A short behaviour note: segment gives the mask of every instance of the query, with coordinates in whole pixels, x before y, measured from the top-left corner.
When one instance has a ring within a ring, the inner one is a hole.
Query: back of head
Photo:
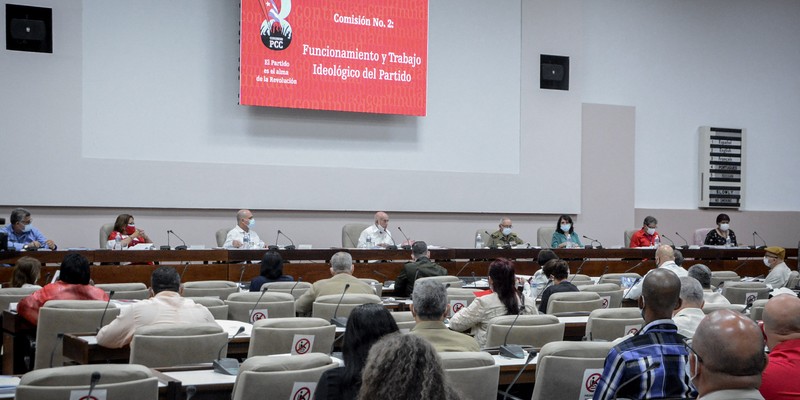
[[[427,244],[423,241],[416,241],[412,246],[412,253],[415,258],[420,258],[418,257],[426,256],[428,249]]]
[[[519,314],[519,306],[517,297],[514,265],[512,261],[504,258],[500,258],[490,263],[488,274],[492,281],[492,289],[498,296],[500,300],[506,307],[509,314]]]
[[[348,319],[342,347],[343,357],[345,363],[344,382],[348,384],[353,384],[359,381],[369,351],[373,344],[385,335],[399,331],[394,319],[386,308],[379,304],[365,304],[354,308]]]
[[[703,264],[695,264],[688,269],[688,276],[692,277],[699,281],[699,282],[704,289],[709,289],[711,286],[711,272],[709,268]]]
[[[544,266],[547,262],[553,259],[557,259],[559,258],[555,253],[555,252],[549,249],[544,249],[539,252],[539,253],[537,257],[537,262],[540,266]]]
[[[548,278],[550,275],[556,280],[561,281],[567,279],[569,272],[569,266],[567,262],[563,260],[559,259],[555,259],[548,262],[544,271],[545,273],[549,272]]]
[[[740,313],[729,310],[720,310],[707,315],[699,324],[693,338],[692,346],[702,360],[701,364],[714,375],[721,375],[719,379],[730,387],[735,387],[736,381],[744,381],[744,387],[757,388],[760,384],[761,374],[765,367],[767,359],[764,350],[764,341],[760,330],[756,324],[749,318]]]
[[[87,285],[90,281],[90,263],[84,256],[77,253],[69,253],[64,258],[60,267],[59,280],[66,283]]]
[[[279,253],[271,250],[266,252],[261,261],[260,275],[268,279],[275,280],[283,275],[283,265],[284,261]]]
[[[699,281],[689,276],[679,278],[681,286],[680,293],[680,298],[682,301],[682,307],[687,308],[687,307],[696,308],[702,308],[704,298],[703,289]]]
[[[678,305],[681,286],[681,283],[677,275],[671,271],[664,269],[658,268],[651,271],[645,276],[642,287],[642,296],[646,302],[648,309],[652,312],[656,319],[667,318],[671,318],[672,312]]]
[[[151,275],[151,288],[154,294],[157,294],[163,291],[179,292],[181,278],[176,269],[170,267],[162,266],[153,271]]]
[[[793,295],[787,294],[775,296],[766,303],[762,316],[763,320],[764,328],[771,346],[785,340],[791,339],[800,338],[800,299]]]
[[[659,263],[662,263],[666,261],[674,261],[675,258],[674,253],[674,249],[669,245],[664,244],[658,247],[656,251],[656,256],[659,260]]]
[[[36,284],[39,278],[41,269],[41,262],[33,257],[26,256],[20,258],[17,262],[12,272],[12,278],[10,284],[11,287],[20,287],[26,284]]]
[[[681,252],[677,249],[673,249],[673,258],[676,265],[681,266],[682,266],[683,262],[684,262],[684,258]]]
[[[363,400],[372,399],[414,400],[423,399],[447,399],[448,386],[440,360],[434,348],[424,339],[416,335],[403,334],[387,335],[375,344],[370,351],[363,373],[362,384],[358,398]]]
[[[345,252],[337,252],[331,257],[330,264],[334,274],[343,273],[352,273],[353,266],[353,262],[352,257],[349,253]]]
[[[412,296],[414,313],[420,320],[433,321],[437,321],[441,320],[448,306],[447,299],[447,294],[445,286],[439,281],[429,279],[415,282]]]

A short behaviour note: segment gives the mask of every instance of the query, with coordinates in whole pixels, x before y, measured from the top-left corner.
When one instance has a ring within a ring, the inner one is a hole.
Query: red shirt
[[[629,247],[633,248],[638,247],[649,247],[654,245],[655,239],[659,234],[656,232],[652,235],[647,234],[646,229],[647,228],[643,228],[632,235]]]
[[[18,314],[34,325],[37,325],[39,313],[39,309],[49,300],[99,300],[108,301],[109,297],[107,293],[101,289],[90,285],[70,284],[59,280],[54,283],[47,285],[33,293],[19,302],[17,309]]]
[[[796,379],[800,371],[800,339],[795,339],[780,343],[773,348],[769,354],[769,358],[766,369],[762,374],[762,383],[759,389],[766,400],[775,399],[783,399],[796,398],[800,397],[800,380]]]
[[[121,240],[128,239],[129,235],[121,233],[117,231],[112,231],[108,237],[108,241],[115,241],[116,237],[119,236]],[[132,238],[132,240],[128,247],[132,247],[136,245],[145,242],[140,238],[142,237],[134,237],[136,238]]]

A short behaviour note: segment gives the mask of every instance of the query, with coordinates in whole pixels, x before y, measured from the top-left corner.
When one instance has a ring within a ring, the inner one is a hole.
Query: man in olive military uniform
[[[499,225],[499,230],[491,234],[489,240],[488,247],[493,248],[497,248],[508,247],[525,243],[524,241],[512,232],[512,222],[510,218],[503,218]]]
[[[447,270],[429,259],[430,253],[428,250],[427,245],[424,241],[416,241],[412,246],[412,252],[413,262],[406,263],[395,281],[395,286],[394,290],[397,296],[402,296],[409,297],[413,291],[415,280],[422,277],[439,276],[447,275]]]

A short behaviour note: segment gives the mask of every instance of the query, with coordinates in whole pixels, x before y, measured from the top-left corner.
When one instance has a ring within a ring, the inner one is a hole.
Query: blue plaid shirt
[[[677,333],[677,327],[671,319],[655,320],[648,324],[636,335],[622,342],[611,349],[605,360],[604,369],[593,396],[593,400],[621,397],[635,399],[643,399],[673,397],[696,397],[696,393],[685,370],[688,360],[689,353],[682,341],[683,336]],[[624,382],[642,373],[656,361],[660,361],[661,365],[620,388]]]

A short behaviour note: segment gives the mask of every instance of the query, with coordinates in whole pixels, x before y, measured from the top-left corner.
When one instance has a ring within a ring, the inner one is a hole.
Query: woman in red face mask
[[[141,243],[153,243],[147,235],[146,235],[144,231],[135,227],[134,218],[132,215],[126,214],[120,214],[115,221],[113,230],[108,237],[108,248],[112,250],[115,246],[120,247],[116,242],[117,237],[121,237],[120,245],[124,248],[134,246]]]

